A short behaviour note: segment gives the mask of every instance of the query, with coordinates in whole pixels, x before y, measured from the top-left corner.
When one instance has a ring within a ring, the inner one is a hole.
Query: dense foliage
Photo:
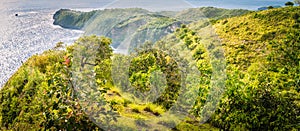
[[[1,130],[9,129],[18,130],[49,130],[47,129],[56,130],[89,130],[98,128],[88,117],[82,110],[78,102],[71,80],[70,71],[71,61],[71,51],[73,47],[69,47],[67,51],[55,50],[48,51],[38,56],[34,56],[28,60],[1,90],[0,97],[1,106],[0,107],[1,114],[0,115]],[[88,40],[92,42],[98,42],[98,44],[105,43],[105,39],[101,39],[93,37],[79,39],[75,44]]]
[[[242,16],[234,17],[219,14],[213,17],[226,19],[215,20],[211,26],[210,20],[201,20],[185,25],[180,22],[181,26],[165,37],[154,43],[144,41],[140,41],[136,52],[128,55],[113,54],[110,46],[113,42],[109,38],[93,36],[86,36],[79,39],[65,50],[54,49],[32,57],[17,71],[0,91],[0,130],[99,130],[103,129],[120,130],[141,130],[145,129],[174,130],[215,130],[215,127],[225,130],[300,130],[300,124],[300,37],[300,7],[285,7],[269,10],[249,13]],[[129,17],[120,18],[115,27],[108,25],[116,31],[134,23],[143,23],[142,28],[135,26],[133,32],[167,27],[179,21],[162,15],[167,14],[174,17],[176,15],[171,12],[160,12],[160,15],[145,15],[146,10],[130,9],[127,13],[122,9],[116,10],[115,15],[121,13]],[[172,109],[180,111],[188,109],[184,118],[165,113]],[[98,22],[115,19],[103,12],[115,12],[111,10],[104,10],[101,15],[103,19],[97,18],[94,22]],[[197,72],[194,70],[182,70],[194,66],[199,73],[195,79],[190,72]],[[130,12],[135,12],[140,16],[130,18]],[[96,31],[110,30],[99,26]],[[214,8],[202,8],[202,10],[208,10]],[[187,12],[192,12],[199,9],[192,9]],[[189,101],[193,107],[188,108]],[[119,38],[120,42],[127,37]],[[199,122],[206,122],[202,126]],[[203,14],[210,15],[209,11]],[[217,32],[217,35],[211,32]]]
[[[299,8],[287,7],[254,13],[241,17],[237,17],[219,21],[216,25],[217,31],[224,40],[224,47],[226,51],[228,79],[226,83],[227,90],[218,110],[215,115],[215,119],[211,119],[214,125],[227,129],[234,130],[238,129],[269,130],[286,130],[299,129],[299,110],[300,112],[299,102],[299,29],[298,25],[299,21],[298,14]]]

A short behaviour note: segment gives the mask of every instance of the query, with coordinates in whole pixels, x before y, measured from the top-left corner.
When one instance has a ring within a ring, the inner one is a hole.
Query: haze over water
[[[0,74],[0,88],[22,64],[24,62],[30,57],[35,54],[44,52],[46,50],[53,48],[57,42],[61,41],[67,43],[71,43],[84,33],[84,32],[64,29],[52,25],[53,21],[52,17],[56,10],[63,8],[67,8],[83,10],[88,10],[105,8],[124,7],[138,7],[151,9],[152,8],[173,10],[182,9],[193,7],[212,6],[226,8],[241,8],[254,10],[261,6],[278,5],[282,5],[287,1],[285,0],[230,0],[189,0],[185,1],[179,0],[177,4],[172,0],[159,1],[155,2],[155,0],[1,0],[0,3]],[[15,14],[20,14],[16,18]]]

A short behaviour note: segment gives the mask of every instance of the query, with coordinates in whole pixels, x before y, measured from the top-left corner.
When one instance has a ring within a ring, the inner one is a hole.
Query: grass
[[[268,54],[266,44],[271,41],[278,40],[284,38],[286,33],[290,31],[290,29],[294,29],[299,30],[293,27],[296,25],[299,18],[295,19],[294,16],[300,12],[300,7],[284,7],[270,10],[255,12],[238,17],[234,17],[218,21],[214,26],[218,35],[222,40],[224,45],[223,47],[225,50],[228,63],[236,65],[241,69],[245,69],[250,66],[251,63],[255,63],[255,61],[260,61],[265,58]]]
[[[155,104],[149,103],[147,104],[146,104],[145,108],[143,110],[147,112],[149,112],[155,115],[155,116],[159,116],[165,112],[165,110],[163,109],[164,108]]]
[[[294,79],[298,79],[297,72],[299,68],[287,71],[287,73],[293,73],[290,78],[285,76],[289,74],[280,74],[276,72],[265,72],[261,73],[260,66],[264,66],[264,62],[265,58],[270,52],[267,47],[268,43],[275,40],[282,40],[286,33],[292,30],[299,30],[300,17],[299,17],[300,7],[287,7],[250,13],[242,16],[223,19],[223,20],[214,21],[214,28],[219,37],[223,42],[228,67],[234,66],[241,71],[253,73],[245,75],[232,69],[227,68],[228,81],[227,81],[229,92],[223,101],[224,106],[219,106],[224,109],[219,112],[215,112],[216,118],[211,118],[218,120],[216,126],[221,127],[229,123],[229,127],[238,126],[245,123],[245,128],[253,129],[256,126],[262,126],[251,122],[262,116],[265,121],[264,126],[269,124],[269,120],[268,116],[282,114],[282,119],[287,116],[295,116],[289,114],[298,109],[293,107],[289,108],[290,103],[289,99],[284,99],[290,96],[279,88],[274,87],[275,97],[269,94],[258,92],[271,84],[279,85],[287,81],[284,88],[295,88],[289,85],[295,84]],[[89,122],[93,124],[89,119],[82,115],[78,117],[77,114],[83,114],[80,108],[71,104],[59,103],[59,100],[63,101],[72,100],[71,92],[66,95],[66,98],[60,99],[58,95],[64,93],[61,89],[70,91],[68,86],[69,80],[65,76],[69,73],[61,73],[68,69],[63,63],[64,51],[50,52],[41,55],[30,58],[9,81],[0,92],[1,107],[0,124],[13,124],[8,126],[23,125],[29,127],[38,127],[45,123],[49,123],[58,122],[60,126],[64,127],[66,121],[55,121],[62,117],[69,116],[72,111],[77,111],[72,118],[81,119],[81,124]],[[106,85],[108,90],[104,97],[109,102],[111,107],[121,116],[115,124],[125,130],[143,130],[150,127],[154,129],[165,130],[171,129],[176,130],[218,130],[209,123],[199,124],[199,114],[192,116],[184,116],[172,114],[160,106],[152,103],[140,104],[142,100],[135,97],[131,94],[124,92],[112,85]],[[205,91],[209,89],[210,75],[210,67],[205,66],[211,64],[205,61],[210,58],[201,48],[211,48],[212,51],[217,48],[209,44],[210,41],[192,39],[191,43],[188,48],[195,54],[201,63],[198,64],[204,74],[203,80],[206,80],[201,89]],[[116,20],[123,20],[123,18],[112,18],[109,13],[118,16],[124,14],[130,18],[131,13],[120,9],[115,12],[111,10],[104,10],[107,14],[97,14],[102,17],[93,19],[95,23],[100,22],[108,22]],[[199,21],[187,26],[192,32],[186,32],[187,38],[197,38],[196,35],[207,38],[200,34],[207,29],[202,27],[210,26],[208,22]],[[257,100],[261,99],[257,95],[264,97],[270,95],[273,99],[267,99],[262,102],[268,101],[272,106],[255,105]],[[277,126],[281,127],[298,119],[287,118],[282,123],[281,118],[276,119]],[[231,108],[231,104],[226,105],[227,100],[238,102],[237,107]],[[173,44],[179,43],[176,39],[163,39]],[[263,74],[262,78],[267,78],[271,75],[270,80],[260,79],[256,78],[259,73]],[[266,111],[259,114],[254,110],[248,111],[255,108],[260,106],[261,111]],[[100,27],[96,27],[102,31],[110,30],[108,28]],[[289,93],[297,94],[297,90],[292,89]],[[194,107],[198,110],[195,114],[201,112],[201,107]],[[273,110],[276,104],[280,105],[278,110]],[[70,122],[69,125],[76,127],[77,123]],[[257,117],[243,118],[243,116],[251,116],[254,115]],[[160,24],[161,21],[166,21],[162,19],[153,24]],[[277,79],[276,74],[284,80]],[[248,99],[240,99],[241,95]],[[285,110],[286,115],[279,110]],[[138,11],[131,8],[131,12]],[[63,115],[58,113],[66,111]],[[137,13],[143,14],[144,10]],[[281,98],[281,93],[286,95]],[[294,95],[296,100],[299,95]],[[186,39],[186,43],[191,40]],[[58,107],[63,107],[60,111]],[[272,109],[272,113],[267,111]],[[54,117],[49,117],[52,113]],[[248,104],[249,101],[255,102]],[[113,26],[109,24],[109,28]],[[70,113],[67,109],[71,109]],[[88,125],[82,128],[91,126]],[[283,102],[287,103],[285,106]]]

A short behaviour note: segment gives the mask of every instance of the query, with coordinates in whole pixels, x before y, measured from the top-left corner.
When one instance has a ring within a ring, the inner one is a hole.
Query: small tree
[[[299,5],[300,7],[300,0],[294,0],[294,3]]]
[[[290,2],[286,2],[285,5],[286,6],[294,6],[294,3],[289,1]]]
[[[275,7],[271,6],[266,7],[269,9],[273,9]]]

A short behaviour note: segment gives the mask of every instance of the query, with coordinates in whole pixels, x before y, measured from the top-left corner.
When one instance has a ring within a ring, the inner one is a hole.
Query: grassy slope
[[[57,66],[61,68],[66,68],[62,65],[63,57],[67,53],[59,52],[49,52],[40,56],[35,56],[28,61],[9,81],[1,91],[1,95],[0,99],[3,105],[9,105],[11,106],[0,107],[1,113],[5,114],[10,113],[9,118],[6,116],[0,116],[0,123],[12,123],[17,125],[0,125],[9,127],[16,126],[25,129],[33,129],[30,127],[46,126],[42,124],[47,123],[47,119],[43,118],[45,109],[52,110],[52,109],[56,100],[55,96],[45,97],[47,93],[54,90],[47,86],[50,82],[44,78],[51,79],[61,78],[61,76],[55,76],[61,72],[54,70]],[[270,53],[267,47],[267,43],[274,40],[279,40],[285,37],[285,34],[291,30],[298,30],[297,24],[297,20],[295,20],[295,14],[299,12],[300,7],[288,8],[282,8],[247,14],[243,16],[230,18],[218,21],[214,26],[219,36],[223,41],[223,47],[225,50],[225,54],[228,65],[233,65],[245,72],[251,64],[259,62],[264,63],[266,55]],[[164,112],[160,106],[156,105],[145,105],[133,104],[127,101],[127,96],[117,94],[124,94],[115,87],[110,87],[106,99],[115,103],[115,109],[119,111],[121,115],[133,118],[150,118],[155,116],[155,114]],[[199,128],[214,128],[208,125],[200,126],[191,121],[187,121],[177,125],[177,129],[182,130],[192,128],[195,130],[199,130]],[[188,26],[197,34],[201,34],[202,28],[206,24],[202,22],[194,23]],[[189,45],[189,47],[195,55],[193,56],[198,57],[199,50],[202,48],[199,43],[195,42],[194,45]],[[169,40],[172,42],[178,42],[178,40],[174,40],[174,37],[170,36],[171,38],[162,39],[165,40]],[[59,115],[66,117],[71,112],[66,112],[66,114],[54,114],[54,116]],[[193,32],[188,32],[188,37],[194,38]],[[79,116],[84,122],[86,116]],[[234,73],[229,68],[228,75]],[[71,118],[79,117],[73,113]],[[200,59],[199,69],[202,69],[201,61]],[[137,128],[134,123],[131,128]],[[6,102],[13,102],[13,106],[8,103]],[[295,98],[299,99],[299,93]],[[72,123],[68,123],[69,126],[75,123]],[[33,90],[33,94],[29,92]],[[80,125],[80,123],[76,123],[75,124]]]
[[[299,26],[300,21],[299,16],[300,7],[287,7],[282,8],[250,13],[241,16],[224,19],[216,21],[213,25],[218,36],[221,40],[227,65],[227,70],[226,91],[215,116],[211,120],[214,125],[224,129],[237,130],[252,129],[259,130],[290,129],[299,129],[299,110],[300,104],[299,83]],[[195,58],[200,58],[206,55],[198,53],[197,49],[204,45],[209,52],[214,54],[214,52],[208,48],[216,48],[208,44],[213,42],[209,37],[207,42],[204,36],[210,22],[200,21],[188,25],[188,29],[182,29],[179,34],[181,40],[191,48]],[[191,34],[195,34],[201,38],[199,42],[193,40],[194,36]],[[198,65],[199,70],[206,72],[205,65]],[[175,37],[170,36],[169,38],[162,41],[175,41]],[[289,113],[282,112],[279,110],[284,110]],[[173,44],[167,42],[164,44]],[[205,101],[205,98],[199,101]],[[294,114],[292,116],[288,113]]]
[[[300,11],[299,7],[291,8],[287,7],[285,8],[281,8],[252,13],[245,15],[241,17],[235,17],[227,19],[222,20],[215,24],[216,31],[223,40],[225,45],[226,54],[228,59],[227,59],[230,64],[235,64],[242,68],[246,68],[250,66],[250,64],[265,58],[268,53],[267,48],[267,43],[274,40],[278,40],[284,38],[287,32],[289,32],[297,23],[293,16]],[[296,30],[298,28],[293,28]]]
[[[185,10],[178,12],[175,16],[175,18],[179,19],[183,21],[197,21],[202,18],[214,19],[216,20],[225,18],[229,18],[235,16],[239,16],[250,12],[249,10],[237,9],[226,9],[211,7],[202,7],[200,8],[193,8]]]
[[[282,130],[291,127],[295,129],[299,129],[299,115],[299,110],[300,104],[299,84],[296,83],[299,79],[299,62],[299,36],[299,25],[300,21],[299,17],[300,7],[286,7],[282,8],[274,9],[264,11],[251,13],[243,16],[230,18],[218,21],[214,26],[219,36],[222,40],[228,66],[235,67],[241,72],[246,72],[241,74],[245,74],[245,76],[239,76],[244,85],[234,90],[245,90],[245,91],[239,91],[249,95],[241,96],[239,97],[246,100],[240,103],[240,107],[246,108],[246,110],[237,108],[232,110],[248,113],[245,114],[250,114],[257,113],[259,117],[263,117],[263,114],[267,114],[274,117],[266,118],[269,120],[257,119],[261,122],[269,123],[271,122],[276,123],[277,119],[273,119],[282,116],[287,120],[281,120],[281,123],[267,125],[262,124],[253,126],[245,124],[236,124],[237,129],[241,128],[264,129],[278,129]],[[255,98],[264,99],[263,102],[266,106],[260,106],[268,112],[276,110],[277,114],[255,111],[251,113],[249,110],[256,110],[259,105],[259,101],[247,102],[248,96],[251,94]],[[258,92],[265,95],[264,98],[258,98],[262,96],[246,91],[247,89],[253,92],[259,91]],[[278,110],[284,110],[287,112],[293,113],[297,117],[292,117]],[[228,68],[227,72],[232,75],[234,70]],[[254,123],[258,120],[252,119],[254,120],[249,120],[249,123]],[[268,107],[273,104],[277,105],[274,107]],[[229,115],[234,116],[234,113],[228,113]],[[232,79],[229,74],[228,79]],[[248,121],[242,117],[243,121]],[[226,127],[233,130],[235,128]],[[235,108],[233,105],[229,108]],[[229,121],[233,123],[234,119]],[[224,123],[227,119],[223,119]],[[249,103],[245,105],[242,103]]]

